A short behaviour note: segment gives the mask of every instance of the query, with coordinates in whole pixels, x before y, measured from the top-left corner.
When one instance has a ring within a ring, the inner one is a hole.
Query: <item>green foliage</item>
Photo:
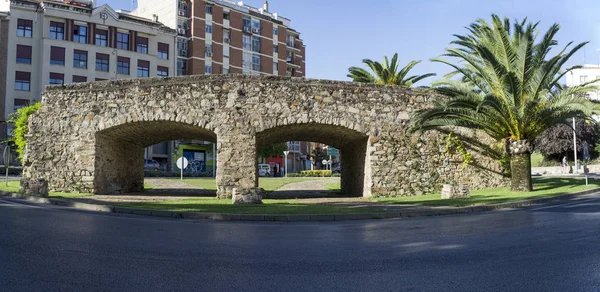
[[[302,170],[300,175],[303,177],[331,177],[332,175],[332,171],[330,170],[304,170],[303,172]]]
[[[452,61],[441,58],[431,60],[451,66],[455,70],[446,75],[444,79],[433,83],[434,90],[448,98],[435,104],[432,108],[422,110],[413,115],[411,131],[423,131],[448,126],[455,126],[481,130],[498,141],[524,140],[533,143],[534,139],[544,131],[573,117],[585,119],[590,119],[591,115],[600,112],[600,107],[581,95],[596,89],[592,84],[595,80],[581,85],[565,88],[560,84],[560,80],[579,65],[562,70],[570,58],[587,43],[581,43],[569,49],[571,42],[562,50],[552,50],[558,43],[554,38],[560,27],[556,24],[552,25],[539,41],[535,40],[539,34],[536,23],[517,22],[512,24],[508,18],[503,19],[493,14],[491,23],[479,19],[467,28],[470,34],[466,35],[455,35],[456,39],[451,44],[457,46],[448,48],[443,56],[457,59]],[[525,171],[512,170],[511,175],[517,175]],[[550,51],[558,53],[554,56],[549,55]]]
[[[313,163],[321,163],[322,161],[327,159],[327,161],[329,157],[326,150],[319,147],[317,147],[312,151]]]
[[[283,142],[285,143],[277,143],[260,147],[257,151],[258,156],[264,158],[275,157],[279,155],[282,155],[284,151],[288,150],[288,148],[287,143]]]
[[[421,61],[411,61],[398,72],[398,55],[397,53],[392,57],[391,64],[386,56],[383,63],[376,62],[369,59],[363,59],[362,62],[368,66],[374,74],[374,75],[362,68],[356,67],[350,67],[347,77],[351,78],[354,82],[371,83],[390,85],[399,85],[411,87],[414,84],[421,80],[435,75],[434,73],[430,73],[422,75],[416,75],[407,78],[408,73]]]
[[[463,161],[461,169],[463,169],[474,160],[472,156],[466,149],[461,141],[451,132],[446,137],[446,144],[445,148],[447,153],[452,154],[458,153],[461,157]]]
[[[34,113],[40,108],[42,104],[38,102],[33,104],[29,106],[18,109],[16,113],[12,116],[9,122],[14,124],[15,126],[12,132],[13,137],[9,140],[16,145],[16,152],[17,150],[19,160],[23,163],[23,157],[25,152],[26,144],[26,137],[25,137],[28,133],[28,124],[29,116]]]

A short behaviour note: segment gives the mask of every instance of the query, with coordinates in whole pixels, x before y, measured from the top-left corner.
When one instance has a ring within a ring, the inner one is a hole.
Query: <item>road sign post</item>
[[[181,179],[182,181],[183,179],[183,169],[185,169],[188,165],[188,161],[185,157],[181,157],[177,160],[176,164],[179,169],[180,169]]]
[[[11,160],[10,146],[8,145],[6,145],[4,149],[3,158],[4,159],[5,171],[6,176],[5,179],[6,186],[8,187],[8,180],[9,168],[10,158]]]
[[[288,168],[287,165],[287,157],[289,153],[289,151],[285,150],[287,151],[283,151],[284,157],[283,156],[284,162],[284,176],[287,177]]]

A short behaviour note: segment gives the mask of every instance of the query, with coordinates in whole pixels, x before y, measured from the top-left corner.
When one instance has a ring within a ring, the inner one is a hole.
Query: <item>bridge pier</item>
[[[217,170],[216,174],[217,194],[218,198],[231,198],[234,187],[239,192],[246,189],[252,189],[258,187],[257,169],[256,160],[256,140],[254,134],[241,134],[237,131],[229,133],[217,135]]]

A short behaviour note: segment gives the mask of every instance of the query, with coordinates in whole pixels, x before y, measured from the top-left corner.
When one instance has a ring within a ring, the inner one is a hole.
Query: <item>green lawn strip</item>
[[[16,193],[20,193],[20,182],[17,180],[13,180],[8,182],[8,188],[5,183],[0,183],[0,190],[7,192]],[[79,197],[90,196],[93,194],[81,193],[74,193],[54,192],[50,192],[48,197],[57,198],[72,198]]]
[[[361,213],[372,213],[376,211],[362,208],[347,208],[313,204],[307,204],[297,200],[263,200],[263,205],[232,205],[231,200],[208,198],[200,198],[196,199],[190,199],[171,201],[153,202],[133,203],[115,204],[119,206],[134,208],[160,210],[191,212],[223,213],[240,214],[338,214]]]
[[[600,180],[589,179],[587,187],[585,184],[585,179],[577,178],[540,178],[533,178],[534,184],[534,192],[511,192],[509,187],[472,191],[470,198],[452,199],[441,199],[440,194],[418,196],[389,198],[379,198],[373,199],[379,202],[395,204],[403,204],[433,206],[463,206],[486,205],[516,201],[539,198],[562,194],[573,193],[600,187]]]
[[[335,182],[333,183],[329,183],[325,184],[325,188],[328,190],[338,192],[342,191],[341,190],[341,183],[339,182]]]
[[[274,191],[287,184],[306,181],[317,180],[324,179],[317,177],[285,177],[281,178],[265,177],[261,177],[259,180],[259,186],[267,191]],[[213,178],[184,178],[184,182],[191,185],[199,187],[203,189],[209,190],[216,191],[216,180]]]

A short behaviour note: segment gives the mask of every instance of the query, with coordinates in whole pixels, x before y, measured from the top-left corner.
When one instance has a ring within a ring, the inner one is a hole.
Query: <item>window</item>
[[[23,99],[14,99],[14,106],[13,108],[15,112],[20,108],[26,107],[29,106],[29,100]]]
[[[108,72],[109,70],[109,55],[106,54],[96,53],[96,71],[101,71]]]
[[[18,19],[17,24],[17,36],[31,38],[32,36],[32,24],[33,24],[32,20],[20,19]]]
[[[49,78],[49,84],[52,85],[60,85],[64,84],[64,74],[56,73],[52,73],[51,71]]]
[[[223,68],[223,74],[229,74],[229,68]]]
[[[212,66],[208,65],[206,66],[205,67],[205,71],[204,69],[205,74],[211,74],[212,72]]]
[[[278,45],[273,45],[273,51],[274,53],[278,53]]]
[[[273,29],[273,35],[278,35],[278,27],[274,26]]]
[[[245,74],[249,74],[252,67],[252,55],[251,53],[243,52],[242,59],[242,73]]]
[[[104,81],[108,79],[96,78],[95,77],[95,81]]]
[[[16,71],[15,78],[15,90],[24,91],[30,91],[30,86],[31,74],[30,72],[26,72]]]
[[[256,71],[260,71],[261,67],[260,66],[260,55],[253,55],[252,58],[252,70]]]
[[[137,37],[137,52],[140,53],[147,54],[148,52],[148,38],[142,37]]]
[[[212,33],[212,25],[206,25],[206,33]]]
[[[51,46],[50,55],[50,64],[57,65],[63,65],[64,67],[65,61],[65,48]]]
[[[251,18],[247,16],[243,16],[243,30],[247,32],[250,32],[251,26]]]
[[[168,67],[158,66],[157,69],[157,76],[165,77],[168,76]]]
[[[169,59],[169,44],[162,43],[158,43],[158,58],[163,59]]]
[[[205,55],[208,57],[212,57],[212,45],[206,45],[205,48]]]
[[[230,48],[229,46],[225,46],[224,48],[223,46],[223,57],[225,58],[229,58],[230,52]]]
[[[230,39],[230,30],[225,29],[224,31],[223,29],[223,38],[225,43],[229,43]]]
[[[278,64],[277,62],[273,62],[273,73],[276,73],[278,70]]]
[[[87,82],[87,77],[85,76],[81,76],[73,75],[72,80],[73,83],[78,83]]]
[[[21,45],[17,45],[16,60],[17,63],[27,64],[31,64],[32,58],[32,47],[30,46]]]
[[[137,76],[138,77],[149,77],[149,71],[150,63],[149,61],[139,60],[138,59]]]
[[[187,75],[187,63],[185,60],[179,59],[177,61],[177,76]]]
[[[86,69],[87,67],[87,52],[85,51],[78,50],[74,50],[73,68],[81,68]]]
[[[230,18],[230,14],[228,12],[224,12],[223,15],[223,19],[225,20],[229,20]]]
[[[287,38],[287,45],[290,47],[294,47],[294,37],[290,35],[288,35]]]
[[[212,14],[213,7],[211,5],[207,5],[206,8],[206,14]]]
[[[73,31],[73,40],[74,42],[83,43],[87,43],[87,26],[75,25]]]
[[[129,75],[130,73],[130,59],[125,57],[118,57],[117,60],[117,73],[125,75]]]
[[[252,51],[256,52],[260,52],[260,37],[258,36],[253,36],[251,37],[252,43]]]
[[[50,37],[51,39],[64,40],[64,23],[50,21]]]
[[[107,47],[108,45],[108,31],[104,30],[101,30],[97,29],[95,33],[95,45],[98,46]]]
[[[117,35],[117,49],[129,50],[129,34],[125,33],[122,33],[118,32]]]
[[[580,76],[580,83],[583,84],[587,82],[588,78],[588,77],[587,75],[584,75]]]
[[[242,42],[243,40],[243,49],[247,50],[251,50],[252,46],[251,40],[251,36],[247,35],[243,35]]]
[[[255,33],[256,33],[260,32],[261,28],[261,24],[259,19],[253,18],[251,20],[251,24],[252,32]]]

